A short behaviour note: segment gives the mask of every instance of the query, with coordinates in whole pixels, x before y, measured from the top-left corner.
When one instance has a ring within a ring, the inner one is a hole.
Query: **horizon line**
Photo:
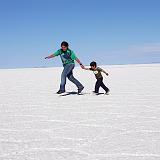
[[[34,68],[32,69],[41,68],[59,68],[63,67],[63,65],[61,66],[41,66],[27,67],[17,67],[13,68],[15,67],[11,68],[0,68],[0,70],[4,69],[8,70],[6,69],[29,69]],[[137,65],[152,64],[160,64],[160,62],[152,62],[150,63],[121,63],[117,64],[119,63],[115,64],[99,64],[99,66],[108,66],[123,65]],[[78,67],[80,66],[76,66],[74,67]],[[84,65],[87,66],[89,65]]]

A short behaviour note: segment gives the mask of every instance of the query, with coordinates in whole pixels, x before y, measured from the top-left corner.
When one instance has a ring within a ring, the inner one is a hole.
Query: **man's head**
[[[96,69],[97,65],[97,63],[93,61],[93,62],[90,63],[90,65],[93,70]]]
[[[67,50],[69,46],[68,42],[64,41],[61,43],[61,48],[64,52],[65,51]]]

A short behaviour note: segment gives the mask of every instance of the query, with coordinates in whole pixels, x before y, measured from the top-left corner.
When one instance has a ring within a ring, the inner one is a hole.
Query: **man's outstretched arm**
[[[55,56],[56,55],[52,54],[46,57],[45,58],[45,59],[49,59],[55,57]]]

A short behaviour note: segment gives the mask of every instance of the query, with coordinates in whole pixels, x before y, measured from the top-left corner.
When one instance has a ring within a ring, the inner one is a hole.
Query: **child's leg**
[[[99,89],[101,85],[102,79],[97,79],[97,81],[95,85],[95,93],[99,93]]]
[[[100,86],[107,92],[105,93],[109,92],[109,90],[105,85],[103,82],[103,79]]]

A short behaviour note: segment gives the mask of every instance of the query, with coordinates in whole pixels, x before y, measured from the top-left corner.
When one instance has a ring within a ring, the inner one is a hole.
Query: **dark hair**
[[[90,66],[94,66],[97,67],[97,63],[94,61],[93,60],[90,64]]]
[[[64,46],[68,48],[69,46],[68,42],[64,41],[61,43],[61,47]]]

